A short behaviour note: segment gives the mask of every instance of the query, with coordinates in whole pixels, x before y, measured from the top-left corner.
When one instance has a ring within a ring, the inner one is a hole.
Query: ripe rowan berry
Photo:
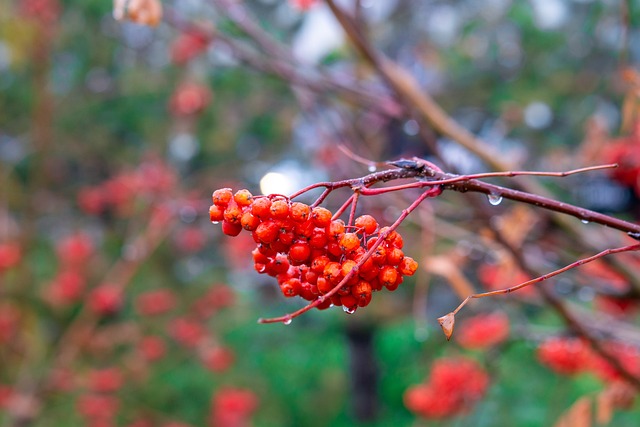
[[[297,202],[291,203],[290,211],[290,215],[292,220],[298,222],[303,222],[309,219],[310,214],[311,210],[309,206],[303,203]]]
[[[370,303],[372,296],[372,288],[370,283],[363,280],[361,280],[352,287],[352,294],[356,299],[359,307],[364,307]]]
[[[309,257],[311,253],[311,248],[307,242],[298,241],[291,246],[289,250],[289,258],[292,263],[297,264],[301,264],[306,261]]]
[[[330,261],[330,260],[327,256],[323,255],[319,256],[312,259],[311,266],[311,270],[317,273],[323,273],[325,267]]]
[[[242,214],[242,210],[236,203],[232,203],[227,206],[224,212],[224,220],[230,223],[235,223],[239,224],[241,220]]]
[[[389,265],[382,267],[378,275],[378,279],[381,284],[386,287],[394,286],[397,280],[398,272],[393,266]]]
[[[311,218],[314,223],[316,227],[327,227],[331,222],[332,217],[332,213],[328,209],[321,207],[314,207],[311,212]]]
[[[251,231],[255,230],[260,223],[260,220],[249,211],[247,210],[242,214],[240,223],[241,223],[242,228],[246,230]]]
[[[242,207],[251,205],[253,197],[253,196],[248,190],[244,189],[242,189],[235,193],[233,197],[234,201],[240,206],[242,206]]]
[[[405,276],[410,276],[414,275],[418,268],[418,264],[413,258],[405,256],[402,260],[398,266],[398,269],[401,274]]]
[[[222,230],[224,234],[233,237],[239,235],[242,230],[242,226],[238,223],[233,223],[229,222],[225,219],[222,223]]]
[[[327,230],[327,234],[329,238],[335,240],[333,241],[338,241],[345,232],[345,226],[344,221],[337,219],[339,220],[333,220],[329,225]]]
[[[297,223],[295,227],[295,233],[298,238],[308,240],[312,237],[315,229],[315,226],[311,220],[308,221]]]
[[[377,220],[370,215],[363,215],[356,218],[355,223],[356,228],[358,232],[362,232],[368,235],[374,234],[378,226]]]
[[[267,220],[267,221],[260,223],[257,227],[255,231],[256,236],[259,241],[264,244],[269,244],[275,241],[278,236],[279,230],[279,226],[275,221],[271,220]]]
[[[233,197],[232,190],[229,188],[219,189],[214,191],[212,195],[212,200],[214,204],[221,206],[226,206],[230,202]]]
[[[281,254],[277,254],[274,259],[270,260],[266,265],[266,271],[269,275],[274,276],[285,273],[289,270],[290,264],[286,256]]]
[[[396,266],[400,264],[404,257],[404,254],[402,250],[396,247],[395,247],[390,246],[387,250],[387,257],[386,262],[390,265]]]
[[[341,264],[337,262],[329,262],[325,267],[323,271],[323,275],[325,279],[334,285],[340,281],[341,277]]]
[[[280,284],[281,290],[284,296],[289,298],[298,295],[300,291],[301,287],[301,283],[299,279],[292,278]]]
[[[360,246],[360,240],[356,233],[345,233],[340,237],[339,244],[341,248],[344,252],[349,252],[354,250]]]
[[[342,305],[347,308],[348,312],[352,313],[357,309],[358,305],[358,299],[354,296],[350,294],[346,295],[343,295],[340,297]]]
[[[285,200],[279,199],[273,201],[270,208],[271,216],[276,219],[287,219],[289,215],[290,208],[288,202]]]
[[[213,204],[215,205],[211,205],[209,209],[210,219],[212,222],[217,223],[223,220],[224,218],[224,210],[225,209],[220,206]]]
[[[311,236],[309,240],[309,243],[312,248],[323,248],[327,244],[327,240],[326,231],[324,228],[314,228]]]
[[[321,294],[325,294],[329,292],[333,289],[334,285],[331,284],[327,279],[322,276],[319,276],[316,283],[317,288]]]
[[[357,264],[355,261],[351,260],[347,260],[342,263],[341,268],[342,275],[345,276],[349,274],[356,266]]]
[[[266,219],[270,218],[271,214],[270,210],[272,203],[270,199],[266,197],[256,197],[253,201],[251,208],[251,213],[255,216],[261,219]]]

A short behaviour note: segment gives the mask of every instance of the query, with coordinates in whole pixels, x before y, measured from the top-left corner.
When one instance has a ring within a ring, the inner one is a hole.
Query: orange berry
[[[236,224],[240,224],[242,214],[242,210],[236,203],[232,203],[227,206],[224,212],[224,220],[228,222]]]
[[[241,220],[240,222],[242,227],[246,230],[251,231],[255,230],[260,223],[260,222],[259,218],[258,218],[253,215],[247,210],[242,215]]]
[[[270,218],[271,214],[270,208],[272,204],[271,200],[266,197],[257,197],[256,199],[255,197],[251,206],[251,211],[253,215],[261,219],[266,219]]]
[[[303,203],[297,202],[293,202],[290,208],[290,213],[291,219],[297,222],[303,222],[307,220],[310,216],[311,210],[309,206]]]
[[[398,267],[399,272],[403,275],[410,276],[414,275],[418,268],[418,264],[413,258],[405,256],[400,263]]]
[[[325,267],[323,271],[323,277],[333,285],[337,284],[341,278],[341,264],[337,262],[329,262]]]
[[[363,215],[355,219],[355,225],[358,231],[359,232],[363,232],[368,235],[375,233],[376,229],[377,229],[378,225],[377,221],[370,215]]]
[[[288,201],[281,199],[279,199],[272,202],[270,209],[272,217],[278,219],[287,219],[289,215],[290,210]]]
[[[344,221],[338,219],[338,220],[331,221],[327,229],[327,234],[329,238],[338,241],[345,232],[345,226]]]
[[[314,207],[311,212],[311,218],[317,227],[327,227],[331,223],[332,213],[328,209],[321,207]]]
[[[233,196],[231,188],[224,188],[213,191],[212,198],[213,203],[219,206],[226,206],[231,200]]]
[[[216,223],[222,221],[224,218],[224,208],[223,208],[215,204],[210,206],[209,210],[210,218],[211,221]]]
[[[252,202],[253,196],[248,190],[244,189],[242,189],[235,193],[233,197],[235,202],[240,206],[247,206],[251,204]]]
[[[378,275],[378,279],[381,284],[386,287],[393,286],[397,280],[398,272],[394,267],[388,265],[383,267],[382,267]]]
[[[360,240],[356,233],[344,233],[340,238],[339,242],[341,249],[345,252],[349,252],[354,250],[360,246]]]
[[[278,236],[279,230],[278,224],[275,221],[269,220],[259,224],[255,230],[255,234],[260,243],[269,244],[275,241]]]

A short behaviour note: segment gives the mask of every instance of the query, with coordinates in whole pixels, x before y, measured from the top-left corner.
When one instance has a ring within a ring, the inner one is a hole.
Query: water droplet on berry
[[[369,172],[375,172],[377,169],[377,167],[373,165],[370,165],[368,168]]]
[[[488,195],[488,197],[489,203],[494,206],[495,206],[499,205],[502,201],[503,197],[499,194],[494,194],[492,193]]]
[[[584,219],[583,219],[580,221],[584,224],[588,224],[589,222],[588,220]]]
[[[350,307],[343,306],[343,311],[348,314],[354,314],[356,310],[356,307],[348,308]]]
[[[284,325],[290,325],[292,323],[292,319],[293,318],[290,317],[286,318],[283,322]]]

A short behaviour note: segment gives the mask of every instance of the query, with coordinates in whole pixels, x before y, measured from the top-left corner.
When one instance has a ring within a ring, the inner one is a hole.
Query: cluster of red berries
[[[403,253],[403,239],[400,234],[386,227],[380,228],[376,220],[370,215],[363,215],[356,218],[353,225],[346,225],[341,219],[335,219],[328,209],[321,207],[311,207],[303,203],[295,202],[281,195],[261,196],[254,197],[249,191],[244,189],[233,194],[230,188],[215,190],[212,196],[213,204],[210,208],[210,220],[215,223],[222,222],[222,231],[229,236],[237,236],[243,229],[251,232],[257,247],[252,253],[256,271],[275,277],[285,297],[299,296],[309,301],[322,299],[317,308],[324,309],[331,305],[342,306],[345,311],[350,313],[369,304],[373,292],[386,288],[392,291],[396,289],[406,276],[412,276],[418,268],[417,262]],[[342,286],[329,298],[322,297],[343,282]],[[384,238],[371,255],[366,254],[376,244],[379,237]]]
[[[428,382],[411,387],[404,393],[404,403],[408,410],[422,417],[438,419],[458,415],[468,412],[476,402],[480,400],[486,392],[489,385],[489,376],[474,360],[462,358],[440,359],[434,362]]]

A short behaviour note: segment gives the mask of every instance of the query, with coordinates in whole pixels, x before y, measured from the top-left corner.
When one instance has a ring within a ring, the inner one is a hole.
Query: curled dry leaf
[[[449,341],[453,333],[455,324],[455,313],[451,312],[437,319],[444,333],[447,340]]]
[[[157,26],[161,21],[163,12],[161,2],[158,0],[114,0],[113,15],[116,20],[122,20],[126,19],[139,24],[151,26]]]

